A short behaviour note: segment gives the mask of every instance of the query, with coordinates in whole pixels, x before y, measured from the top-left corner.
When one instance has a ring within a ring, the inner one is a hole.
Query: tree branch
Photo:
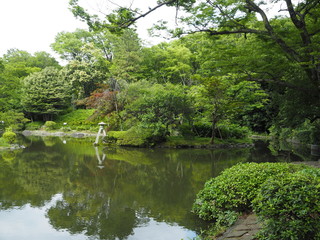
[[[304,22],[300,19],[300,21],[297,16],[298,16],[295,10],[294,9],[293,5],[291,0],[286,0],[287,7],[290,15],[290,17],[292,21],[296,27],[296,28],[301,29],[305,26]]]
[[[303,13],[303,17],[305,17],[308,13],[309,15],[309,12],[319,4],[320,4],[320,0],[311,0],[311,3],[308,4],[308,0],[307,2],[304,6],[305,12]]]
[[[200,29],[202,30],[187,32],[191,34],[199,32],[206,32],[213,36],[214,35],[220,35],[237,34],[242,33],[249,34],[247,33],[258,34],[268,34],[268,32],[266,31],[257,30],[253,29],[240,29],[232,31],[217,31],[209,29]]]
[[[145,17],[159,8],[165,5],[174,3],[175,2],[179,0],[171,0],[164,2],[160,4],[153,8],[149,9],[150,10],[140,15],[139,16],[129,20],[120,26],[121,27],[128,27],[135,23],[135,22],[141,18],[144,18]]]
[[[299,55],[295,50],[288,46],[284,40],[278,36],[277,35],[274,31],[273,27],[272,27],[266,14],[262,9],[251,0],[246,0],[247,6],[248,9],[260,14],[264,23],[265,27],[268,32],[269,36],[282,48],[284,52],[288,54],[291,58],[298,62],[302,61],[301,60]]]

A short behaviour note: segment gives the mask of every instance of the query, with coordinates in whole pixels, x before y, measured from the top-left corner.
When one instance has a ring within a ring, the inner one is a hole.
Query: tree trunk
[[[217,119],[216,121],[215,115],[212,115],[212,127],[211,125],[212,132],[211,137],[210,144],[214,144],[215,138],[215,134]]]

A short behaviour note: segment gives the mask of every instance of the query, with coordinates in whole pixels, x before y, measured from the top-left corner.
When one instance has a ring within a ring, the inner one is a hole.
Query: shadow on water
[[[51,235],[50,239],[63,239],[59,234],[69,234],[67,238],[82,239],[93,238],[102,239],[193,239],[205,224],[190,213],[195,196],[209,178],[216,176],[224,169],[241,162],[269,162],[298,160],[301,156],[283,149],[278,149],[266,142],[258,142],[254,148],[214,150],[200,149],[147,149],[125,148],[95,148],[88,140],[78,139],[62,139],[54,137],[32,137],[23,139],[27,148],[19,151],[8,157],[5,153],[1,153],[0,162],[0,184],[1,188],[0,217],[0,224],[10,227],[10,221],[2,221],[5,215],[7,220],[9,212],[20,211],[20,221],[24,221],[22,212],[26,209],[45,209],[44,218],[40,221],[47,222],[47,233]],[[10,238],[0,231],[0,235],[5,239],[20,239],[19,231],[15,231],[17,238]],[[47,235],[39,234],[32,239],[44,239]],[[36,231],[33,227],[27,231]],[[165,232],[170,233],[166,238]],[[20,234],[29,234],[25,232]]]

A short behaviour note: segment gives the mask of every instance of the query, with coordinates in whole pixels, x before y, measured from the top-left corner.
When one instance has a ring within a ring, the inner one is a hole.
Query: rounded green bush
[[[15,142],[16,140],[16,133],[15,133],[11,131],[7,131],[3,134],[2,138],[8,143],[11,144]]]
[[[56,129],[57,125],[56,122],[52,121],[46,121],[44,125],[45,129],[49,130],[53,130]]]
[[[264,223],[264,227],[259,235],[259,239],[270,240],[282,239],[283,240],[316,240],[320,239],[320,185],[319,170],[305,170],[295,173],[285,173],[269,179],[262,185],[260,190],[253,202],[253,206],[255,211],[262,219]]]
[[[219,219],[227,212],[233,211],[238,213],[250,211],[252,210],[251,202],[255,198],[260,187],[269,177],[283,173],[291,173],[306,168],[306,166],[283,163],[245,163],[243,164],[239,164],[223,171],[221,175],[212,179],[205,183],[204,189],[199,192],[196,200],[193,206],[193,211],[201,218],[207,220],[215,220]]]

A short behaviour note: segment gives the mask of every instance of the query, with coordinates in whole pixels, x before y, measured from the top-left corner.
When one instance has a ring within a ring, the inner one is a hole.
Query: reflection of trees
[[[225,168],[247,160],[249,149],[233,150],[202,150],[134,149],[105,149],[106,159],[102,162],[103,168],[99,168],[95,150],[90,143],[83,141],[71,140],[65,145],[58,139],[50,139],[49,147],[42,141],[33,140],[33,144],[16,157],[13,162],[0,161],[1,168],[0,177],[2,208],[9,208],[13,206],[21,206],[27,203],[40,207],[56,193],[63,193],[63,199],[58,201],[48,210],[47,215],[53,227],[57,229],[65,229],[72,233],[81,233],[101,239],[124,239],[132,233],[134,228],[148,222],[150,218],[160,221],[175,223],[196,231],[196,223],[189,213],[196,194],[210,177],[215,176]]]
[[[311,155],[310,146],[308,147],[306,144],[292,143],[285,141],[278,141],[274,140],[269,142],[265,144],[269,144],[268,148],[270,152],[274,157],[277,161],[289,162],[294,161],[307,161],[318,160],[318,158],[314,156]]]
[[[63,183],[66,179],[66,168],[65,170],[66,160],[63,156],[63,154],[56,151],[52,151],[42,145],[38,145],[37,152],[33,151],[32,147],[24,150],[24,152],[17,153],[15,159],[10,162],[0,161],[1,166],[0,177],[1,195],[2,208],[6,209],[15,206],[22,206],[28,203],[34,206],[43,206],[45,201],[50,200],[53,195],[62,190]]]
[[[224,168],[246,159],[249,150],[237,150],[232,154],[228,151],[191,151],[184,150],[180,151],[139,149],[112,149],[104,151],[106,158],[103,169],[97,168],[98,161],[93,159],[84,161],[72,175],[72,181],[64,190],[64,200],[59,202],[47,212],[52,225],[58,229],[67,229],[73,233],[85,232],[88,236],[94,236],[105,239],[125,238],[133,232],[133,228],[149,221],[151,217],[159,221],[164,221],[178,224],[195,230],[195,224],[190,215],[191,206],[196,194],[206,180]]]
[[[74,204],[73,201],[75,196],[66,200],[57,202],[55,206],[49,209],[47,214],[53,227],[57,229],[66,229],[73,234],[82,232],[89,236],[95,236],[101,239],[124,239],[133,232],[133,228],[137,225],[137,221],[135,212],[132,208],[115,205],[110,205],[110,199],[99,196],[97,196],[102,194],[96,194],[86,199],[81,199]]]

